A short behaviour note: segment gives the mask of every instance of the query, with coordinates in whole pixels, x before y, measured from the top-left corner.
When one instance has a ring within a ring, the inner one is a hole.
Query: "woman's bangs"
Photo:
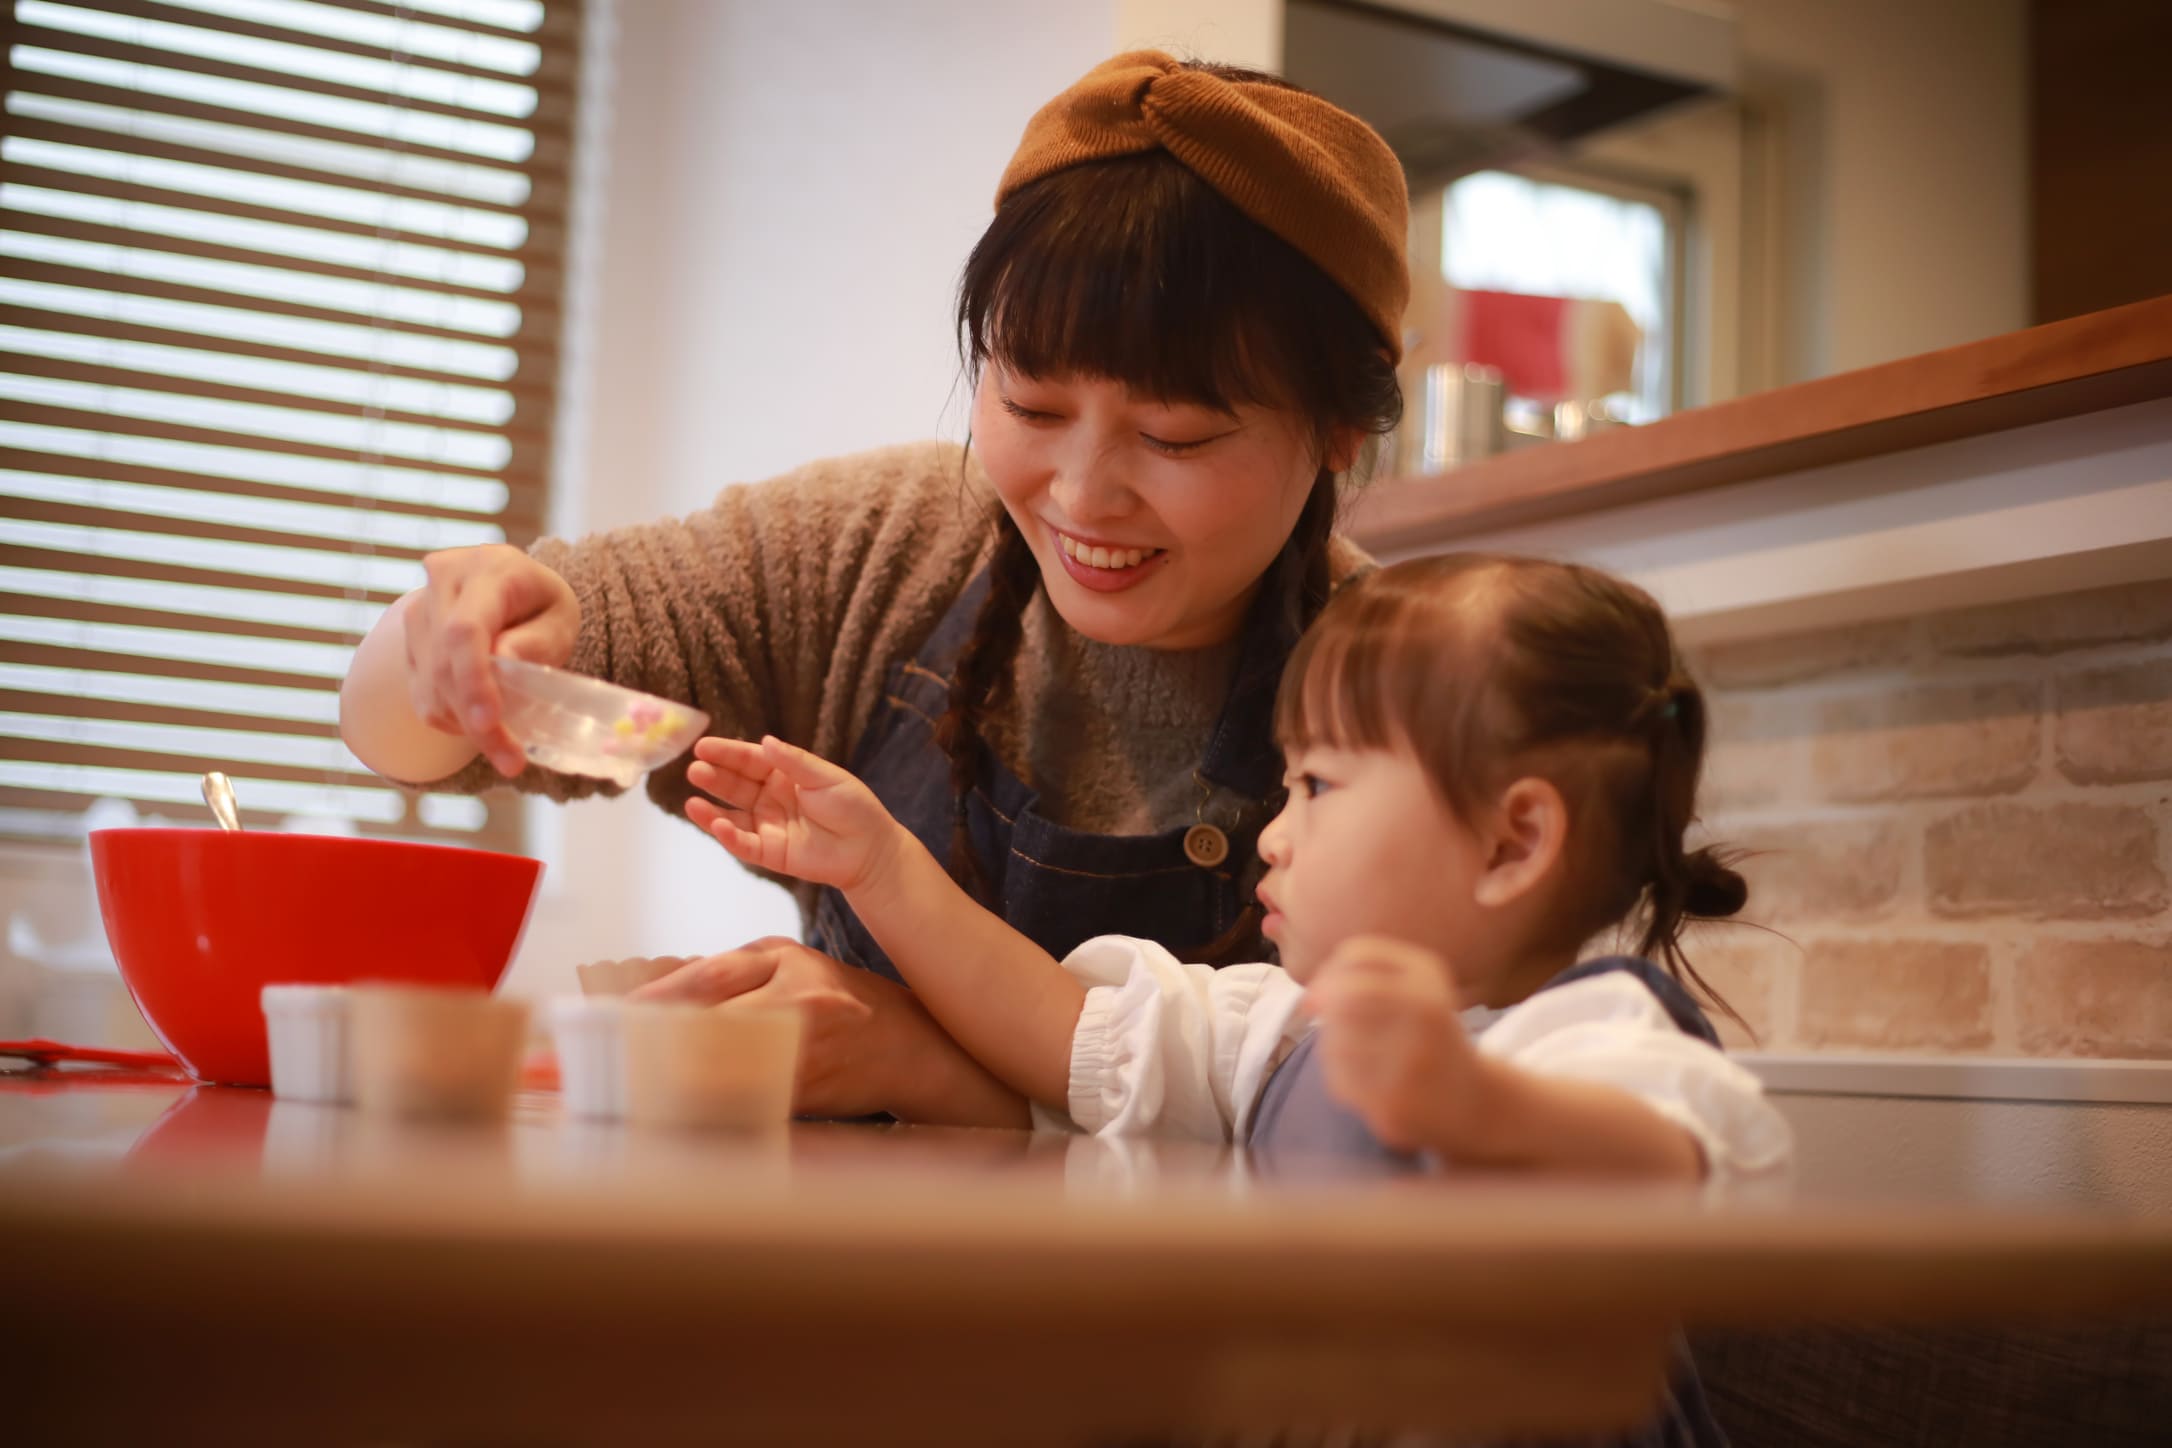
[[[1109,378],[1144,396],[1229,411],[1242,404],[1287,405],[1267,340],[1237,300],[1257,293],[1242,247],[1231,247],[1230,222],[1249,227],[1235,209],[1168,157],[1149,155],[1058,172],[1016,196],[968,262],[960,303],[960,326],[974,371],[991,361],[1031,378]]]

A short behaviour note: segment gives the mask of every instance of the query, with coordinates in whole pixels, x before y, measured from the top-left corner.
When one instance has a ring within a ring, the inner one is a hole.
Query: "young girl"
[[[565,799],[603,786],[527,765],[503,725],[489,656],[512,653],[698,705],[729,735],[781,737],[852,766],[886,807],[1017,931],[1059,956],[1100,930],[1124,930],[1197,960],[1256,955],[1259,914],[1246,870],[1282,772],[1271,724],[1275,684],[1298,633],[1363,556],[1331,533],[1337,492],[1368,439],[1396,423],[1407,201],[1400,164],[1379,136],[1351,115],[1274,77],[1138,51],[1101,64],[1033,116],[996,190],[995,215],[965,264],[956,315],[974,390],[970,453],[930,443],[819,463],[766,483],[729,488],[695,515],[522,550],[500,546],[431,554],[427,586],[392,606],[358,651],[342,692],[342,735],[360,759],[391,778],[474,790],[502,780]],[[936,1027],[835,890],[797,887],[810,945],[772,941],[698,960],[672,982],[680,999],[713,1001],[758,988],[805,1006],[810,1026],[796,1106],[823,1115],[887,1111],[915,1120],[980,1119],[1003,1089]],[[689,789],[674,766],[651,777],[650,796],[676,814]]]
[[[1727,1061],[1682,980],[1696,981],[1677,943],[1686,918],[1730,915],[1745,902],[1744,882],[1708,850],[1684,852],[1705,736],[1704,707],[1653,600],[1629,584],[1576,565],[1467,554],[1398,564],[1344,587],[1300,642],[1278,692],[1275,727],[1288,759],[1288,800],[1261,836],[1263,926],[1282,962],[1207,969],[1135,937],[1098,936],[1057,960],[968,899],[921,843],[850,773],[781,741],[702,740],[690,780],[725,806],[690,799],[686,811],[742,861],[835,886],[951,1036],[1033,1104],[1093,1132],[1158,1131],[1236,1141],[1259,1151],[1412,1156],[1443,1164],[1729,1184],[1780,1179],[1790,1166],[1791,1136],[1751,1075]],[[1582,943],[1636,914],[1645,957],[1576,962]]]

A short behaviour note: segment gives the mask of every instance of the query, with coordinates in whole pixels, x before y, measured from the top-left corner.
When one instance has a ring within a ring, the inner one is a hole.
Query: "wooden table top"
[[[328,1408],[360,1435],[543,1431],[554,1441],[613,1441],[634,1422],[651,1442],[733,1427],[762,1441],[1085,1441],[1114,1431],[1363,1419],[1479,1431],[1576,1428],[1631,1421],[1655,1402],[1679,1326],[2028,1319],[2172,1307],[2172,1220],[2009,1208],[1986,1202],[1723,1203],[1680,1191],[1483,1178],[1364,1179],[1293,1163],[1273,1173],[1207,1145],[812,1122],[762,1137],[653,1133],[562,1118],[554,1096],[526,1093],[502,1124],[423,1125],[219,1088],[93,1086],[47,1074],[0,1078],[0,1290],[33,1308],[0,1331],[0,1356],[37,1367],[31,1417],[129,1432],[158,1425],[161,1392],[218,1415],[232,1442],[321,1429]],[[143,1394],[92,1392],[119,1359]]]

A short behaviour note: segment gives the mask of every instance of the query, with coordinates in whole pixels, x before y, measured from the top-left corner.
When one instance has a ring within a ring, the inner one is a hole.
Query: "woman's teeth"
[[[1135,567],[1164,550],[1157,549],[1120,549],[1083,545],[1070,537],[1059,533],[1057,537],[1065,554],[1075,560],[1093,567],[1114,570]]]

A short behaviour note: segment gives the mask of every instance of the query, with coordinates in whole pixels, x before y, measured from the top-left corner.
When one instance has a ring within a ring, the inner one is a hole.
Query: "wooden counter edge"
[[[1201,1314],[1206,1321],[1297,1324],[1320,1319],[1526,1325],[1653,1316],[1736,1324],[1860,1315],[1884,1322],[2172,1308],[2172,1219],[2029,1211],[1970,1212],[1894,1205],[1707,1212],[1654,1197],[1609,1195],[1604,1203],[1472,1201],[1422,1195],[1239,1202],[1169,1199],[1060,1202],[1044,1193],[905,1192],[870,1222],[856,1192],[631,1199],[576,1190],[509,1193],[488,1184],[263,1183],[244,1176],[140,1183],[0,1180],[0,1239],[12,1247],[0,1284],[46,1319],[62,1309],[124,1315],[150,1301],[217,1297],[400,1300],[482,1284],[538,1316],[567,1301],[759,1307],[771,1323],[846,1315],[1051,1321]],[[466,1287],[441,1280],[456,1261]]]
[[[2069,417],[2172,395],[2172,294],[1675,414],[1653,423],[1607,431],[1574,443],[1543,445],[1485,459],[1439,476],[1381,479],[1357,492],[1344,525],[1355,542],[1380,553],[1462,537]]]

